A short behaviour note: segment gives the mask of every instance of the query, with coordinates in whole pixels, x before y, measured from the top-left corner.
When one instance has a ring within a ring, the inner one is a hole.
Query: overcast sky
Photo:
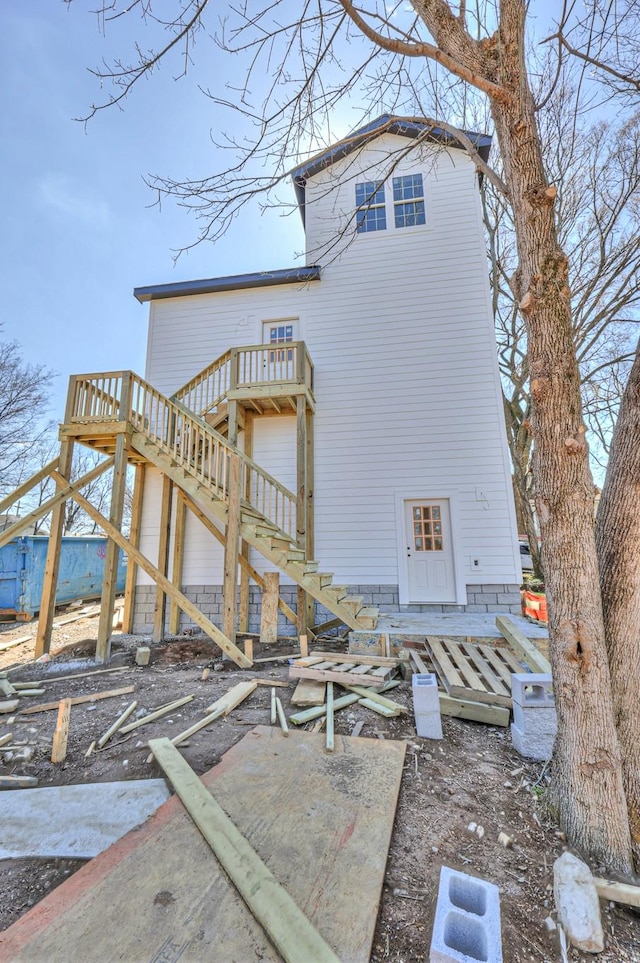
[[[76,121],[100,95],[96,81],[86,70],[131,41],[136,23],[123,18],[120,36],[109,34],[106,45],[89,10],[97,4],[79,0],[68,9],[60,0],[0,0],[0,47],[2,100],[1,177],[3,228],[1,235],[2,339],[18,339],[26,360],[49,365],[57,374],[50,416],[61,421],[69,374],[130,368],[143,373],[148,306],[138,304],[131,292],[137,286],[292,266],[304,244],[300,218],[247,210],[221,243],[201,245],[173,265],[172,250],[194,241],[198,231],[193,217],[168,202],[159,213],[142,177],[149,172],[177,177],[205,175],[221,163],[210,140],[211,106],[197,90],[198,83],[217,84],[210,70],[207,75],[204,41],[196,65],[185,81],[175,82],[170,69],[161,70],[137,89],[122,109],[104,110],[86,126]]]

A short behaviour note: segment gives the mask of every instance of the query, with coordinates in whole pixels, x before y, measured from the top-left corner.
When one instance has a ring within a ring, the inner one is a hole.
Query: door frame
[[[462,548],[459,534],[461,530],[457,492],[445,489],[426,489],[418,492],[394,491],[396,518],[396,538],[398,570],[399,605],[419,604],[430,605],[465,605],[467,601],[467,594],[462,565]],[[409,597],[406,547],[407,541],[405,503],[409,501],[435,501],[440,500],[448,500],[451,530],[455,595],[455,600],[444,602],[414,602]]]

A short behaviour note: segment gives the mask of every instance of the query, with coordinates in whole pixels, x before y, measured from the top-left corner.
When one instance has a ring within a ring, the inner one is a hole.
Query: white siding
[[[305,286],[289,285],[152,302],[147,378],[161,390],[171,392],[230,346],[260,342],[263,319],[300,317],[300,337],[306,341],[315,367],[315,506],[316,556],[322,569],[335,572],[338,583],[385,584],[398,582],[395,497],[450,496],[456,499],[460,574],[466,584],[519,581],[519,564],[479,206],[475,169],[462,151],[415,151],[395,160],[394,175],[423,170],[427,217],[426,226],[394,230],[389,204],[386,230],[335,240],[353,213],[356,177],[372,160],[378,167],[367,172],[368,179],[384,176],[389,166],[387,150],[409,145],[406,139],[388,135],[317,176],[307,186],[307,263],[323,263],[322,280]],[[295,486],[295,423],[285,418],[256,418],[254,459],[291,488]],[[190,538],[185,583],[220,583],[210,572],[222,555],[211,550],[210,536]],[[155,494],[150,483],[147,504],[150,537]],[[480,559],[480,567],[472,570],[471,559]]]

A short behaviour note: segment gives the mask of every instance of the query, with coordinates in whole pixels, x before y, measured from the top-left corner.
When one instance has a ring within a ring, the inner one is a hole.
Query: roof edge
[[[302,283],[321,279],[320,266],[309,266],[270,271],[249,273],[239,275],[154,285],[133,288],[133,296],[141,303],[157,300],[254,288],[293,283]]]

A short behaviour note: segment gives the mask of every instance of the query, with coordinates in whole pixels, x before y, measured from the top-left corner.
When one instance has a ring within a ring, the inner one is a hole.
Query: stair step
[[[364,600],[363,596],[349,596],[341,599],[341,606],[352,612],[355,617],[363,607],[362,603]]]
[[[303,570],[305,575],[314,574],[318,572],[319,563],[317,561],[307,560],[304,566]]]
[[[332,584],[325,589],[326,593],[330,595],[335,597],[335,601],[339,602],[348,596],[348,588],[345,586],[336,585]]]
[[[300,549],[292,548],[287,555],[287,561],[294,563],[300,563],[305,561],[305,554],[304,550]]]
[[[363,629],[376,629],[379,613],[379,608],[375,607],[364,607],[357,612],[357,619],[359,626]]]
[[[272,550],[281,550],[290,551],[296,549],[292,549],[293,544],[292,540],[281,537],[272,536],[270,539],[270,546]]]
[[[276,526],[269,525],[267,522],[261,522],[255,525],[255,535],[262,537],[272,537],[278,530]],[[248,524],[253,524],[250,520]]]
[[[323,589],[332,587],[334,573],[320,573],[314,572],[309,575],[309,580],[317,584],[319,588]]]

